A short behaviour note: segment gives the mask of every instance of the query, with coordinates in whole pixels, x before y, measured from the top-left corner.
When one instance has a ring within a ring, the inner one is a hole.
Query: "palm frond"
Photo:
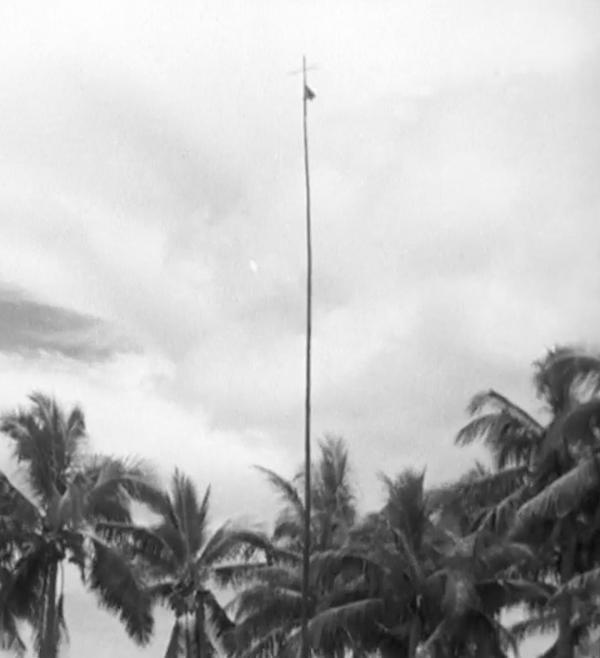
[[[558,654],[558,640],[552,644],[549,648],[537,657],[538,658],[557,658]]]
[[[24,494],[10,482],[9,478],[2,472],[0,472],[0,517],[10,517],[15,521],[28,528],[34,528],[41,522],[41,515],[36,505]]]
[[[196,520],[197,527],[202,530],[202,534],[198,541],[198,547],[202,546],[205,540],[205,536],[207,528],[211,496],[211,488],[209,484],[206,489],[199,508]]]
[[[455,442],[459,445],[465,445],[470,444],[477,440],[482,440],[484,444],[489,450],[493,458],[495,468],[499,470],[508,467],[524,465],[529,463],[535,448],[539,443],[542,435],[532,433],[521,425],[519,421],[504,412],[500,412],[493,414],[488,414],[474,419],[461,429],[455,438]]]
[[[12,579],[8,585],[9,592],[8,596],[15,613],[20,618],[35,619],[42,598],[49,565],[57,559],[55,547],[51,544],[38,540],[34,545],[26,549],[22,556],[17,561]]]
[[[226,522],[217,529],[208,540],[196,560],[197,565],[211,566],[218,562],[239,556],[242,551],[246,553],[245,557],[250,557],[257,550],[268,556],[272,555],[276,550],[264,533],[243,528],[237,528],[230,522]]]
[[[58,503],[57,516],[57,523],[58,527],[67,527],[76,528],[80,526],[84,519],[86,503],[86,491],[84,479],[81,477],[75,477],[67,486]]]
[[[389,523],[382,511],[369,513],[355,523],[351,529],[349,535],[349,545],[356,547],[365,552],[377,545],[383,543],[384,538],[389,537]]]
[[[414,546],[411,543],[402,530],[393,528],[393,530],[396,540],[398,549],[403,557],[406,566],[402,570],[409,573],[411,581],[415,584],[420,583],[424,577],[424,571]]]
[[[80,573],[82,582],[85,583],[86,579],[86,570],[88,554],[85,535],[80,529],[74,530],[66,528],[61,530],[61,543],[63,544],[67,561],[77,567]]]
[[[350,479],[350,470],[348,452],[345,442],[341,437],[329,436],[319,443],[321,454],[314,476],[312,496],[314,509],[318,511],[326,512],[328,518],[348,526],[354,522],[356,514],[354,502],[355,498]]]
[[[254,579],[249,582],[259,583],[264,586],[269,586],[275,588],[281,588],[292,591],[301,592],[301,573],[299,569],[295,567],[289,567],[281,565],[272,565],[263,567],[256,571]]]
[[[301,612],[301,596],[299,592],[282,589],[274,589],[263,586],[255,586],[243,591],[227,606],[235,611],[236,626],[231,633],[236,647],[241,648],[240,653],[267,635],[275,631],[285,629],[285,636],[288,637],[289,630],[299,625]]]
[[[468,406],[468,413],[471,415],[480,414],[485,408],[490,409],[496,412],[504,412],[516,420],[533,434],[540,434],[543,430],[543,426],[527,412],[504,396],[493,389],[477,393],[471,400]]]
[[[260,577],[261,572],[267,569],[284,569],[281,567],[272,567],[267,561],[257,561],[253,562],[249,562],[229,564],[222,564],[212,569],[212,576],[218,586],[223,587],[231,586],[236,587],[253,581]]]
[[[298,565],[301,563],[302,555],[300,551],[284,548],[280,546],[274,546],[268,556],[272,562],[279,564],[283,564],[291,566]]]
[[[596,594],[600,591],[600,567],[596,567],[583,573],[579,574],[560,586],[552,598],[552,603],[566,593],[576,594],[581,594],[585,592]]]
[[[501,540],[491,537],[491,544],[480,550],[476,550],[475,556],[479,569],[488,574],[497,574],[502,572],[511,567],[518,567],[534,563],[536,560],[536,554],[533,548],[529,544],[525,543],[506,540]]]
[[[22,656],[24,654],[26,647],[19,632],[17,619],[14,608],[10,599],[11,590],[12,570],[4,568],[0,568],[0,650],[4,651],[8,651],[18,656]]]
[[[535,369],[534,382],[539,396],[546,400],[555,413],[566,409],[579,387],[587,388],[587,394],[599,387],[600,363],[600,358],[578,347],[566,346],[560,346],[548,351],[544,358],[534,363]]]
[[[254,467],[265,475],[270,483],[280,495],[283,501],[292,508],[299,519],[304,519],[304,505],[296,488],[293,483],[274,472],[266,468],[259,466]]]
[[[271,617],[279,619],[295,618],[300,614],[302,594],[297,590],[283,587],[273,587],[260,583],[251,586],[241,591],[227,607],[235,611],[235,620],[243,625],[251,619],[267,620]]]
[[[530,637],[555,631],[558,624],[558,615],[555,609],[545,609],[539,613],[522,620],[510,626],[509,630],[518,641],[522,641]]]
[[[332,648],[338,646],[347,646],[352,644],[352,638],[373,632],[383,622],[384,604],[383,600],[379,598],[372,598],[346,604],[342,606],[329,608],[316,614],[309,622],[308,627],[309,640],[314,650],[321,648]]]
[[[167,567],[173,564],[173,556],[170,548],[163,539],[150,528],[131,524],[100,522],[96,524],[96,532],[108,542],[117,546],[128,555],[141,557],[154,565],[163,565]]]
[[[494,472],[474,471],[466,474],[457,481],[435,489],[427,493],[428,506],[439,514],[436,526],[461,534],[475,528],[488,529],[495,529],[501,525],[496,523],[502,515],[502,505],[507,506],[509,498],[529,480],[529,469],[525,466],[518,466]]]
[[[529,474],[529,470],[527,466],[516,466],[485,475],[482,477],[466,483],[460,486],[460,494],[464,497],[474,498],[478,497],[483,500],[493,503],[498,502],[504,499],[512,493],[527,480]]]
[[[600,465],[596,457],[592,456],[579,464],[557,479],[520,507],[517,513],[512,533],[515,537],[526,528],[532,521],[550,518],[562,517],[578,507],[582,500],[591,492],[597,489],[599,482]]]
[[[386,501],[383,512],[392,529],[401,531],[409,544],[415,547],[420,544],[424,529],[427,523],[427,503],[424,488],[425,471],[418,472],[411,469],[407,469],[392,479],[384,474],[379,476],[384,485],[386,492]]]
[[[76,405],[71,410],[66,418],[64,429],[65,437],[65,466],[67,469],[76,466],[79,460],[87,439],[86,423],[83,411],[80,406]]]
[[[278,653],[278,658],[295,658],[300,655],[301,647],[301,628],[296,625],[294,628],[288,629],[285,639]]]
[[[508,528],[511,527],[515,516],[519,508],[527,497],[529,491],[527,484],[523,484],[505,498],[482,514],[478,520],[475,527],[480,530],[491,531],[501,535],[505,533]]]
[[[580,640],[578,647],[578,651],[580,654],[581,658],[596,656],[600,655],[600,637],[593,638],[587,638]]]
[[[249,643],[241,644],[235,636],[235,632],[230,634],[226,644],[229,648],[228,653],[236,658],[269,658],[280,655],[280,650],[285,643],[287,632],[286,627],[277,627]]]
[[[190,556],[188,555],[184,537],[182,535],[177,526],[167,521],[165,521],[156,525],[152,526],[151,531],[165,543],[169,548],[173,556],[173,561],[181,567],[185,565]]]
[[[172,579],[166,579],[161,581],[155,582],[145,588],[148,595],[153,602],[159,602],[163,604],[167,604],[171,602],[171,598],[175,591],[178,583]]]
[[[66,448],[65,442],[66,438],[66,416],[55,399],[40,392],[34,392],[28,396],[32,405],[30,412],[39,429],[45,436],[49,448],[52,461],[52,468],[60,480],[61,474],[65,473],[67,467]]]
[[[19,632],[17,621],[8,609],[4,608],[0,612],[0,650],[9,652],[19,657],[24,656],[27,648]]]
[[[434,629],[431,633],[421,645],[419,655],[425,658],[433,658],[435,655],[434,651],[436,644],[442,640],[446,634],[449,623],[447,619],[443,619]]]
[[[474,612],[467,617],[459,631],[450,634],[449,641],[465,648],[473,644],[477,647],[475,655],[498,658],[509,658],[508,651],[517,658],[519,654],[518,639],[495,618],[483,612]]]
[[[206,517],[208,510],[210,490],[206,491],[202,504],[199,502],[196,487],[190,478],[177,469],[173,475],[171,485],[171,503],[177,522],[177,527],[186,547],[188,555],[193,555],[199,550],[203,543],[204,537]],[[198,523],[202,519],[202,524]]]
[[[480,439],[489,444],[496,445],[499,437],[510,435],[510,430],[516,431],[522,427],[519,422],[508,414],[501,412],[491,412],[474,418],[459,430],[455,438],[455,443],[460,446],[464,446],[469,445]]]
[[[370,556],[355,552],[351,549],[332,549],[328,551],[321,551],[311,556],[310,561],[310,580],[314,587],[325,590],[330,589],[339,574],[343,573],[350,577],[358,575],[364,576],[375,589],[388,574],[384,566]]]
[[[217,639],[220,639],[232,630],[235,625],[229,617],[223,607],[221,606],[212,592],[206,591],[203,595],[203,601],[208,614],[208,619],[215,635]]]
[[[562,429],[564,437],[569,443],[580,443],[594,446],[598,446],[598,432],[600,429],[600,398],[594,398],[586,402],[579,404],[568,413],[563,416]]]
[[[476,586],[477,592],[482,603],[482,608],[489,614],[494,614],[505,608],[508,608],[523,603],[539,605],[543,605],[549,600],[554,588],[544,584],[522,579],[501,579],[494,578],[493,580],[477,582]]]
[[[402,596],[397,596],[398,593],[393,586],[386,588],[385,584],[380,587],[376,587],[363,575],[361,574],[353,577],[345,575],[339,578],[329,590],[319,593],[317,604],[318,610],[345,605],[350,603],[380,595],[389,595],[391,591],[394,604],[400,608],[399,602],[401,598],[408,600],[413,591],[409,592],[409,588],[403,591]]]
[[[97,538],[91,537],[90,542],[93,548],[93,553],[90,566],[90,588],[98,594],[100,603],[109,610],[117,614],[123,623],[129,635],[139,644],[146,644],[150,639],[153,629],[153,618],[151,612],[151,599],[133,568],[119,552]]]
[[[88,498],[85,510],[86,519],[92,523],[97,522],[131,523],[130,502],[125,494],[119,491],[115,491],[114,493],[95,497],[91,504]]]
[[[557,414],[547,429],[545,436],[537,456],[538,463],[542,464],[553,459],[556,454],[561,454],[567,449],[570,453],[578,456],[582,454],[597,451],[600,434],[600,399],[596,398],[589,401],[575,405]]]
[[[28,546],[35,540],[36,533],[25,528],[19,522],[12,518],[0,516],[0,565],[13,565],[23,547]]]
[[[161,513],[168,504],[168,500],[156,483],[156,478],[151,469],[143,461],[131,459],[123,459],[114,457],[96,456],[89,460],[84,471],[86,478],[92,483],[88,495],[88,505],[87,514],[88,518],[116,521],[125,521],[130,519],[124,518],[129,512],[129,500],[136,500],[150,507],[154,511]],[[115,509],[117,518],[107,518],[106,510]],[[120,504],[121,512],[117,511]],[[107,500],[112,504],[107,506]]]
[[[178,658],[185,655],[185,645],[183,629],[180,619],[177,618],[172,629],[164,658]]]
[[[289,542],[301,543],[303,535],[303,526],[302,519],[298,518],[297,513],[289,508],[284,508],[278,516],[275,522],[272,535],[274,541],[286,540]]]
[[[446,578],[446,583],[442,607],[449,618],[455,618],[463,616],[470,610],[478,610],[481,604],[472,575],[465,572],[452,570],[447,573]]]
[[[55,429],[52,424],[44,421],[53,414],[48,408],[57,406],[52,399],[35,393],[32,397],[32,406],[29,410],[20,409],[4,414],[0,422],[0,431],[13,441],[13,454],[17,461],[27,465],[27,472],[32,490],[39,500],[45,502],[60,494],[57,488],[64,473],[60,473],[57,461],[56,447],[60,442],[61,437],[54,434]]]

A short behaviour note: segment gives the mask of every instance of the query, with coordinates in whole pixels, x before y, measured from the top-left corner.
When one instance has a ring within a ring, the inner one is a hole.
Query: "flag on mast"
[[[304,86],[304,96],[306,100],[313,100],[316,96],[313,90],[306,84]]]

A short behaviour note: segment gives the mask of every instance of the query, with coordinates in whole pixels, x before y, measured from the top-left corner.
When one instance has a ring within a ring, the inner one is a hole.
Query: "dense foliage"
[[[347,446],[341,438],[325,438],[313,467],[310,552],[309,639],[315,658],[380,655],[384,658],[503,658],[517,652],[519,643],[532,633],[552,633],[556,641],[544,656],[558,658],[597,655],[600,620],[600,356],[563,346],[547,353],[534,367],[533,388],[545,407],[538,419],[496,390],[476,394],[469,405],[470,419],[455,437],[458,445],[482,443],[488,456],[455,482],[427,488],[424,473],[409,469],[381,478],[385,499],[380,509],[359,515]],[[0,649],[22,655],[31,630],[31,646],[40,658],[57,658],[66,634],[63,585],[65,564],[74,564],[101,606],[118,615],[128,635],[140,645],[151,640],[154,606],[164,604],[174,617],[165,657],[208,658],[221,653],[237,658],[293,657],[299,653],[302,600],[301,573],[305,513],[302,473],[290,479],[265,468],[259,469],[278,496],[281,505],[270,535],[228,523],[215,528],[210,525],[210,488],[202,496],[190,478],[177,470],[165,491],[147,465],[137,461],[96,455],[90,451],[82,409],[63,410],[53,399],[38,393],[31,395],[28,406],[2,415],[0,430],[10,444],[21,475],[19,486],[0,473]],[[519,622],[507,626],[505,612],[517,606],[521,613]],[[146,513],[132,515],[134,500]]]

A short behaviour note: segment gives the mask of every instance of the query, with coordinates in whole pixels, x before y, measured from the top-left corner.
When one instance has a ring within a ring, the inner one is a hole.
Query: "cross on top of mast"
[[[296,75],[303,74],[310,71],[315,71],[319,70],[319,66],[314,64],[306,66],[305,67],[293,70],[288,72],[288,75]]]

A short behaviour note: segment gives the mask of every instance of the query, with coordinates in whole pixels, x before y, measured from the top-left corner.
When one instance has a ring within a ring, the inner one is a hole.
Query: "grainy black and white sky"
[[[466,468],[474,456],[451,445],[470,394],[492,385],[539,411],[530,391],[530,363],[557,341],[597,342],[600,316],[600,186],[600,7],[595,1],[461,1],[331,2],[138,1],[2,2],[0,12],[0,399],[4,409],[22,401],[35,388],[84,405],[95,446],[105,452],[142,454],[158,462],[165,475],[176,463],[214,491],[214,515],[267,518],[274,508],[271,494],[250,465],[259,463],[291,475],[302,457],[304,224],[300,79],[287,74],[299,66],[303,52],[319,67],[309,78],[318,98],[310,105],[315,261],[314,436],[332,431],[348,438],[365,508],[379,504],[377,472],[427,464],[429,482],[451,478]],[[138,654],[116,625],[74,586],[68,613],[72,635],[70,654],[117,658]],[[155,645],[138,655],[162,656],[166,626],[160,622]]]

